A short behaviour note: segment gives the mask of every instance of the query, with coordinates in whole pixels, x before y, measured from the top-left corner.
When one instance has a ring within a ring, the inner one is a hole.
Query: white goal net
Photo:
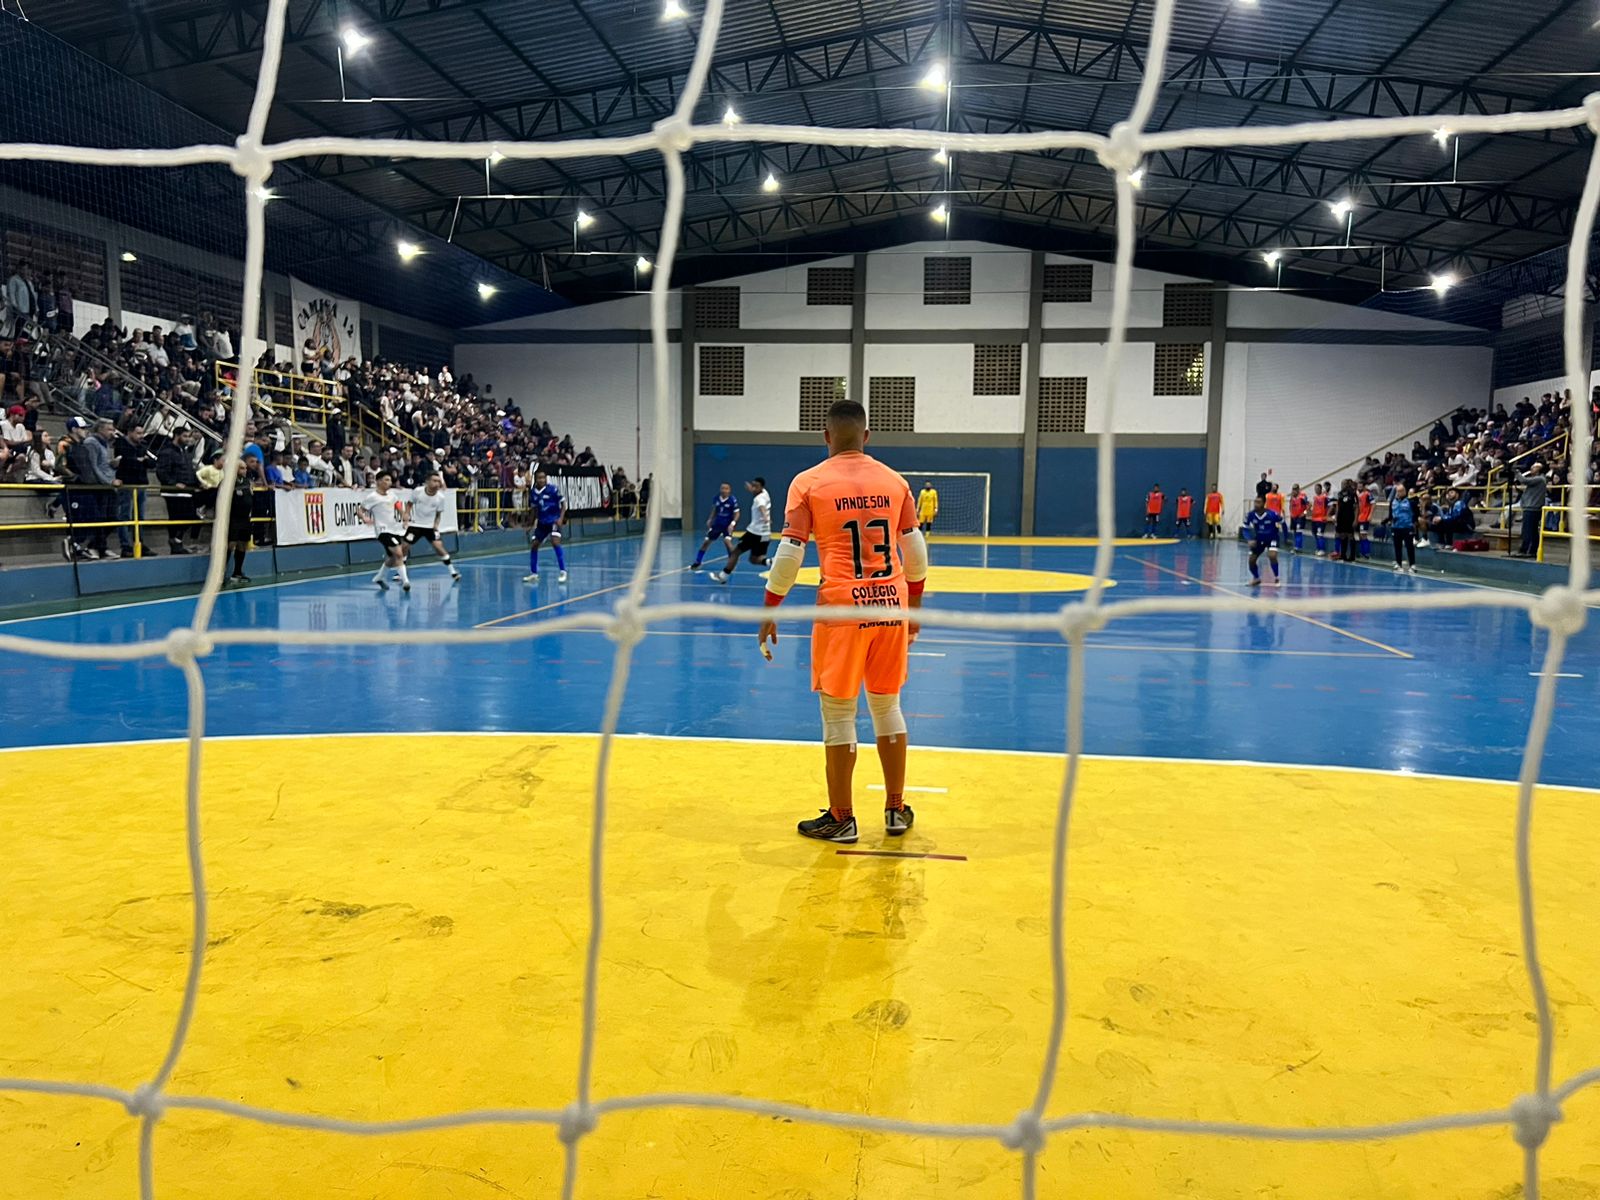
[[[991,477],[988,473],[920,472],[910,467],[901,471],[918,502],[920,515],[925,491],[931,486],[937,513],[932,521],[923,520],[924,527],[934,535],[967,535],[985,537],[989,535]]]
[[[1019,1155],[1022,1196],[1035,1197],[1040,1156],[1052,1135],[1105,1127],[1195,1136],[1338,1142],[1399,1138],[1450,1129],[1502,1127],[1521,1146],[1525,1198],[1539,1196],[1540,1149],[1568,1097],[1600,1081],[1600,1066],[1558,1082],[1551,1077],[1555,1027],[1538,945],[1530,840],[1534,795],[1568,641],[1584,627],[1590,601],[1590,544],[1574,538],[1568,582],[1537,595],[1475,589],[1274,599],[1269,608],[1282,613],[1490,607],[1519,612],[1549,634],[1519,778],[1513,872],[1518,890],[1522,955],[1534,1025],[1526,1091],[1486,1110],[1427,1113],[1383,1124],[1308,1127],[1059,1110],[1051,1105],[1068,1024],[1067,844],[1082,756],[1086,638],[1111,622],[1158,613],[1262,612],[1262,601],[1229,595],[1107,599],[1114,544],[1113,433],[1098,435],[1097,544],[1092,587],[1054,612],[974,613],[923,608],[917,618],[924,627],[1056,632],[1070,647],[1063,770],[1047,899],[1051,954],[1051,1013],[1035,1092],[1022,1113],[996,1113],[990,1123],[954,1124],[834,1111],[726,1094],[596,1095],[592,1086],[596,1042],[598,965],[605,931],[608,770],[633,655],[648,626],[688,618],[756,625],[766,611],[706,603],[644,604],[661,534],[659,506],[652,508],[632,582],[614,611],[483,630],[280,631],[268,628],[211,629],[223,569],[232,487],[220,488],[209,569],[191,626],[157,640],[124,644],[71,644],[0,635],[4,652],[82,661],[169,659],[186,676],[188,700],[187,853],[193,900],[190,958],[178,1016],[165,1047],[153,1047],[150,1078],[133,1091],[83,1080],[0,1078],[0,1092],[68,1095],[122,1105],[139,1120],[139,1187],[145,1200],[156,1195],[155,1126],[169,1110],[196,1110],[272,1125],[362,1136],[495,1123],[548,1126],[565,1149],[562,1198],[572,1200],[584,1138],[612,1114],[645,1109],[719,1110],[900,1137],[995,1140]],[[206,685],[202,665],[218,648],[235,644],[482,644],[561,636],[576,630],[603,630],[618,647],[603,716],[593,803],[581,1044],[572,1101],[561,1109],[512,1108],[417,1114],[397,1120],[355,1121],[277,1109],[169,1088],[194,1019],[205,963],[209,909],[201,830],[200,764],[205,747]],[[1146,155],[1227,146],[1260,146],[1429,136],[1442,126],[1454,135],[1600,128],[1600,95],[1559,111],[1333,120],[1302,124],[1146,131],[1163,73],[1175,1],[1156,0],[1143,77],[1131,112],[1105,136],[1075,129],[984,135],[925,130],[695,123],[723,16],[724,0],[705,0],[693,64],[672,115],[641,135],[541,143],[465,142],[327,137],[264,142],[283,46],[288,0],[269,0],[260,73],[245,133],[235,143],[168,148],[112,148],[34,144],[0,144],[0,158],[151,168],[223,163],[237,173],[248,216],[242,330],[260,328],[266,185],[273,163],[315,155],[347,155],[370,159],[561,159],[660,153],[669,187],[651,300],[656,422],[664,455],[675,443],[668,407],[668,292],[685,203],[684,152],[700,143],[783,143],[995,154],[1025,151],[1087,151],[1115,176],[1117,234],[1111,328],[1101,378],[1116,382],[1126,343],[1135,237],[1134,173]],[[1574,456],[1586,454],[1591,441],[1582,337],[1585,306],[1570,302],[1564,313],[1565,369],[1578,402],[1570,412]],[[1568,251],[1567,297],[1584,296],[1588,249],[1600,194],[1600,157],[1592,152]],[[237,472],[253,383],[246,371],[234,399],[225,468],[227,481]],[[785,609],[791,620],[853,619],[852,608]],[[1116,428],[1117,388],[1107,390],[1101,429]],[[1573,524],[1579,524],[1584,490],[1574,488]],[[262,352],[259,340],[247,339],[245,362]],[[1585,463],[1575,458],[1571,477],[1583,479]]]

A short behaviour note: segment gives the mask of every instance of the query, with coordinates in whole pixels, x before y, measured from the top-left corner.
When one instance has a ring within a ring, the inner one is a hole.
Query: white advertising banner
[[[362,520],[360,504],[372,492],[342,488],[314,488],[310,489],[279,490],[274,493],[277,544],[281,545],[316,544],[367,540],[376,536],[372,526]],[[448,499],[438,525],[442,533],[458,531],[456,489],[445,489],[442,494]],[[412,490],[396,488],[388,493],[399,503],[409,502]]]
[[[309,338],[319,349],[326,347],[331,348],[334,362],[342,362],[352,357],[364,362],[360,336],[360,303],[318,290],[298,279],[290,277],[295,337],[294,353],[297,361],[302,347]]]

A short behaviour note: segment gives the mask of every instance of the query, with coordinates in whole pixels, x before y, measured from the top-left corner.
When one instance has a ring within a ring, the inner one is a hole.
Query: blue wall
[[[732,482],[744,512],[748,513],[748,497],[741,489],[742,482],[758,474],[764,478],[777,509],[781,509],[792,477],[822,460],[827,453],[819,435],[815,446],[784,444],[697,444],[695,454],[695,495],[687,502],[684,528],[703,528],[719,483]],[[897,447],[872,445],[871,454],[902,473],[931,472],[988,472],[991,476],[990,532],[999,535],[1016,535],[1020,530],[1022,448]]]
[[[1115,450],[1116,533],[1123,536],[1143,529],[1144,497],[1153,484],[1159,482],[1168,498],[1163,521],[1163,532],[1170,531],[1176,494],[1184,486],[1196,497],[1194,521],[1197,527],[1202,523],[1202,499],[1211,481],[1204,478],[1206,452],[1203,446],[1159,448],[1127,447]],[[1092,447],[1055,448],[1039,448],[1035,505],[1035,532],[1040,535],[1063,536],[1093,536],[1096,531],[1096,450]]]

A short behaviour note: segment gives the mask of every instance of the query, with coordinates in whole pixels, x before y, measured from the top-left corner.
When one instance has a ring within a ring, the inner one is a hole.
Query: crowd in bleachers
[[[0,373],[6,402],[0,405],[0,480],[52,487],[88,482],[159,486],[168,501],[190,492],[202,514],[216,486],[204,487],[226,428],[238,379],[238,334],[207,312],[144,328],[123,328],[109,317],[74,339],[71,296],[19,263],[6,279],[0,311]],[[471,377],[455,378],[447,365],[435,369],[336,356],[308,341],[294,362],[276,361],[270,351],[255,362],[255,399],[247,432],[245,471],[257,489],[373,485],[379,470],[391,470],[400,486],[419,484],[436,469],[472,509],[471,526],[518,524],[535,467],[601,468],[593,451]],[[39,427],[39,412],[54,406],[52,391],[83,419],[63,436],[50,439]],[[618,467],[605,474],[615,506],[636,513],[647,495]],[[116,520],[129,502],[111,497],[108,512],[75,511],[78,519]],[[68,551],[102,557],[104,536]],[[180,467],[170,450],[184,430],[188,461]],[[183,552],[185,529],[170,536],[169,550]],[[130,550],[131,534],[119,529],[122,551]],[[104,445],[107,472],[96,470]],[[72,506],[55,499],[51,511]]]

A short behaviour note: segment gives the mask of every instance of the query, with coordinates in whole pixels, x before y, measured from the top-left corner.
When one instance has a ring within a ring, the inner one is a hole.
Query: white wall
[[[1268,469],[1282,485],[1319,480],[1388,441],[1461,404],[1481,405],[1489,389],[1492,354],[1488,347],[1275,345],[1242,343],[1229,346],[1224,381],[1220,471],[1223,493],[1233,498]]]
[[[913,376],[916,380],[916,408],[915,431],[932,433],[969,432],[1021,434],[1023,427],[1023,402],[1021,396],[973,396],[973,345],[966,343],[890,344],[868,344],[865,348],[865,375],[870,396],[870,379],[874,376]],[[1025,373],[1028,348],[1023,347]]]
[[[645,293],[614,300],[476,326],[486,330],[547,329],[554,330],[649,329],[649,297]],[[668,293],[668,328],[678,328],[681,307],[680,292],[674,291]],[[648,277],[640,276],[640,287],[648,287]]]
[[[869,254],[867,279],[866,322],[867,329],[940,329],[985,328],[1024,329],[1027,325],[1030,252],[978,242],[922,242]],[[924,305],[924,260],[930,255],[971,255],[971,305]]]
[[[1125,344],[1119,374],[1120,384],[1116,399],[1116,433],[1181,434],[1205,433],[1207,422],[1207,396],[1212,362],[1211,347],[1207,342],[1206,381],[1199,396],[1156,396],[1152,387],[1155,347],[1153,343]],[[1040,377],[1079,376],[1087,378],[1086,433],[1099,433],[1107,428],[1109,398],[1105,368],[1105,345],[1098,343],[1045,343],[1041,348]]]
[[[850,347],[842,344],[745,344],[745,394],[741,396],[706,396],[699,393],[699,365],[696,361],[695,429],[705,430],[736,431],[796,431],[799,427],[799,379],[804,376],[849,377]]]
[[[1385,312],[1285,293],[1272,288],[1255,289],[1230,289],[1228,299],[1228,326],[1239,328],[1323,329],[1358,330],[1426,330],[1439,331],[1467,329],[1472,327],[1415,316]]]
[[[812,267],[850,267],[853,259],[846,257],[720,280],[710,286],[738,286],[741,290],[740,322],[743,329],[846,329],[850,328],[852,307],[847,305],[807,305],[808,270]]]
[[[622,466],[636,482],[653,471],[655,478],[653,495],[660,498],[665,516],[678,516],[681,489],[680,414],[678,347],[671,347],[668,359],[668,397],[670,414],[666,454],[657,456],[655,442],[653,352],[648,344],[588,345],[530,345],[460,344],[456,351],[456,375],[472,373],[480,384],[492,384],[496,398],[516,401],[526,418],[548,421],[558,434],[570,434],[578,446],[591,445],[600,461],[609,467]]]

